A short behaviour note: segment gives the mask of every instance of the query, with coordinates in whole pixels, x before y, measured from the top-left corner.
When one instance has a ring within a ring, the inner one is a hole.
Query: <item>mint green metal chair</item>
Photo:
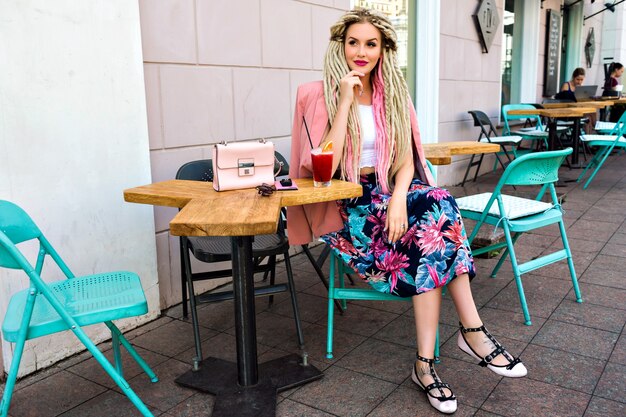
[[[567,155],[572,153],[572,148],[557,151],[537,152],[519,157],[508,165],[492,193],[484,193],[460,198],[456,200],[463,217],[475,220],[477,222],[468,239],[470,246],[481,227],[485,224],[503,228],[506,241],[479,248],[471,248],[474,256],[499,249],[506,248],[491,274],[494,279],[507,256],[510,258],[526,325],[532,325],[523,289],[521,275],[561,260],[566,259],[577,301],[582,302],[571,253],[564,226],[562,211],[554,186],[558,178],[558,170]],[[560,231],[563,249],[523,263],[519,263],[513,246],[523,233],[557,223]],[[502,189],[505,185],[516,186],[542,186],[534,200],[503,194]],[[549,202],[541,201],[547,190],[551,198]]]
[[[594,127],[594,129],[597,133],[607,135],[611,135],[615,133],[618,126],[623,126],[626,122],[626,111],[620,117],[617,122],[597,121]]]
[[[587,135],[583,133],[580,137],[582,142],[588,147],[594,147],[596,150],[593,157],[578,177],[577,182],[581,182],[587,173],[591,168],[595,168],[582,188],[586,189],[611,153],[615,149],[621,150],[626,149],[626,138],[623,137],[626,132],[626,112],[624,112],[617,123],[601,122],[605,124],[595,127],[601,132],[605,132],[608,130],[602,128],[612,127],[607,134],[601,134]]]
[[[148,313],[147,304],[138,275],[130,272],[115,272],[75,277],[61,258],[26,212],[11,202],[0,200],[0,267],[23,270],[30,278],[30,287],[13,295],[10,300],[2,327],[3,339],[16,344],[0,407],[0,417],[7,416],[25,343],[28,340],[67,330],[71,330],[143,415],[147,417],[153,415],[131,388],[122,375],[120,343],[154,383],[159,379],[111,321]],[[115,363],[114,368],[80,327],[103,322],[111,332]],[[46,256],[50,255],[67,279],[50,283],[45,283],[40,276]],[[15,245],[35,239],[39,240],[39,250],[35,268]]]
[[[511,110],[534,110],[537,108],[530,104],[507,104],[502,107],[502,114],[504,123],[503,134],[505,136],[513,135],[520,136],[525,140],[534,141],[532,142],[538,145],[543,144],[544,148],[548,150],[548,139],[549,135],[542,123],[539,115],[510,115],[507,113]],[[522,127],[514,131],[511,129],[510,122],[514,120],[530,121],[532,125],[531,127]],[[516,156],[531,152],[529,149],[523,150],[518,148]]]
[[[344,277],[348,274],[355,273],[346,263],[331,250],[330,253],[330,266],[328,292],[327,340],[327,351],[326,356],[329,360],[333,358],[334,309],[336,300],[340,301],[344,311],[347,310],[347,300],[391,301],[397,301],[412,302],[410,297],[406,298],[384,293],[370,288],[346,288]],[[437,361],[439,360],[439,332],[437,331],[434,356]],[[430,161],[426,161],[429,169],[436,181],[436,173]],[[337,278],[338,286],[334,283]],[[445,293],[445,286],[443,290]]]

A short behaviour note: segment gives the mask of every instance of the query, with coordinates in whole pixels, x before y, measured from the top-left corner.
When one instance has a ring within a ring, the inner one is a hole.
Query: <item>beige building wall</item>
[[[441,21],[439,134],[438,143],[461,140],[475,140],[479,133],[479,128],[473,126],[473,121],[467,111],[473,109],[483,110],[497,127],[501,122],[501,68],[503,33],[502,19],[505,0],[495,0],[500,18],[500,26],[488,53],[482,52],[477,33],[470,15],[475,13],[480,1],[441,0]],[[626,36],[623,6],[619,5],[615,14],[604,12],[585,21],[581,34],[582,38],[581,46],[582,50],[579,66],[587,68],[586,85],[598,84],[602,86],[604,79],[602,57],[607,56],[623,57],[622,46],[626,44],[621,38]],[[535,103],[543,102],[544,73],[547,9],[560,10],[563,0],[544,0],[542,4],[536,28],[539,32],[538,55],[537,68],[531,70],[537,71],[536,98]],[[462,179],[469,160],[469,156],[453,157],[453,165],[438,167],[438,183],[446,185],[458,184]],[[584,49],[588,29],[594,27],[596,52],[591,69],[586,67]],[[584,4],[584,15],[588,16],[603,8],[603,4]],[[491,170],[493,163],[493,156],[483,162],[481,174]],[[603,41],[603,31],[614,39]],[[608,30],[602,27],[605,21],[608,26]]]
[[[296,88],[300,83],[321,78],[322,60],[327,43],[329,26],[351,5],[350,0],[236,0],[225,2],[206,0],[139,0],[149,127],[151,168],[154,182],[174,178],[177,168],[187,161],[210,157],[211,145],[222,140],[237,141],[264,137],[275,142],[278,150],[289,156],[289,141]],[[499,29],[488,53],[483,53],[472,18],[479,4],[478,0],[441,0],[439,119],[438,138],[424,138],[425,142],[444,142],[476,139],[478,131],[467,112],[473,108],[487,112],[495,125],[500,124],[501,92],[502,24],[504,0],[496,0],[500,21]],[[169,235],[168,224],[177,211],[170,208],[156,207],[155,218],[161,304],[163,308],[180,301],[180,270],[178,238]],[[536,101],[542,102],[546,9],[560,9],[562,0],[545,0],[535,30],[539,30]],[[454,157],[452,165],[438,168],[438,183],[444,185],[458,184],[463,177],[469,156]],[[596,26],[596,66],[590,70],[590,78],[599,78],[602,14],[585,24]],[[482,173],[491,169],[494,157],[488,156],[483,164]],[[196,263],[193,268],[200,270],[208,266]]]
[[[273,140],[279,152],[289,155],[290,137],[296,89],[299,84],[321,78],[322,61],[329,35],[328,29],[350,5],[349,0],[139,0],[144,60],[151,161],[153,182],[174,178],[178,167],[191,160],[210,158],[211,144],[225,140],[235,141],[263,138]],[[180,270],[178,238],[169,235],[168,225],[177,210],[157,207],[155,213],[160,299],[161,308],[180,302]],[[207,266],[194,264],[196,271]]]
[[[439,142],[466,140],[476,140],[480,129],[473,126],[473,121],[468,111],[475,109],[485,112],[492,120],[494,125],[498,124],[500,108],[502,29],[502,21],[504,0],[496,0],[500,21],[499,28],[488,53],[483,53],[472,17],[479,5],[479,1],[441,0],[440,72]],[[452,165],[438,168],[438,183],[449,185],[460,183],[470,157],[454,157]],[[493,163],[493,157],[489,156],[484,160],[481,172],[489,170]]]
[[[134,271],[140,276],[149,306],[149,314],[115,322],[124,331],[156,318],[160,312],[154,227],[149,206],[125,203],[123,199],[123,189],[151,182],[138,5],[125,0],[60,0],[52,2],[46,0],[0,1],[0,170],[0,197],[20,205],[33,219],[76,276],[119,270]],[[74,335],[68,331],[32,340],[26,343],[19,374],[23,375],[48,366],[85,348]],[[0,273],[0,321],[4,316],[9,300],[14,293],[28,288],[29,281],[24,271],[1,268]],[[51,260],[47,259],[41,275],[45,281],[57,281],[65,277]],[[98,343],[110,338],[110,332],[104,324],[84,329]],[[2,340],[2,359],[7,370],[13,359],[14,345]],[[32,265],[36,262],[38,246],[31,242],[19,246]]]

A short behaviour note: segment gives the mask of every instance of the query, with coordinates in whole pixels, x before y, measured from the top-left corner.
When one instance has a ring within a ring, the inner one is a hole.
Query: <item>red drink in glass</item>
[[[325,187],[331,185],[332,172],[333,154],[332,150],[323,152],[319,147],[311,151],[314,185],[316,187]]]

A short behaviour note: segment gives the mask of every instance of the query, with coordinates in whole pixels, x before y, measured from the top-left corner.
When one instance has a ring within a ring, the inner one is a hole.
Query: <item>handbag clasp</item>
[[[239,159],[238,162],[238,170],[239,176],[250,176],[254,175],[255,168],[254,159],[252,158],[248,158],[244,159]]]

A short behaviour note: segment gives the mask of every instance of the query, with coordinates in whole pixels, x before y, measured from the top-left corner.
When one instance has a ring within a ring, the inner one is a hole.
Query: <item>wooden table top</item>
[[[278,191],[267,197],[261,196],[255,189],[251,189],[216,192],[210,182],[180,180],[169,180],[127,189],[124,193],[124,199],[128,202],[162,206],[177,207],[181,210],[170,223],[170,234],[178,236],[246,236],[275,233],[281,207],[309,204],[357,197],[362,194],[362,187],[358,184],[333,179],[330,187],[314,188],[312,179],[295,179],[299,190]],[[457,141],[424,145],[425,156],[435,165],[450,164],[452,155],[500,152],[500,145],[473,141]]]
[[[626,104],[626,97],[622,98],[618,98],[614,96],[613,97],[609,96],[605,97],[600,97],[596,98],[596,101],[611,101],[615,104]]]
[[[578,102],[556,103],[545,103],[541,105],[547,109],[563,108],[576,107],[587,107],[599,109],[607,107],[614,105],[614,101],[605,100],[607,101],[596,101]]]
[[[278,191],[267,197],[261,196],[256,189],[251,189],[216,192],[210,182],[177,180],[170,180],[124,190],[124,200],[129,202],[182,208],[170,223],[170,234],[178,236],[248,236],[275,233],[281,207],[329,201],[357,197],[362,194],[362,187],[358,184],[333,179],[330,187],[314,188],[312,179],[297,179],[298,190]]]
[[[452,155],[466,155],[488,153],[492,153],[500,151],[500,145],[491,143],[486,143],[474,141],[453,141],[451,142],[423,144],[423,148],[427,159],[434,165],[447,165],[451,164],[451,159]]]
[[[513,115],[538,115],[553,118],[582,117],[589,113],[595,113],[597,109],[589,107],[570,107],[568,108],[544,109],[526,109],[510,110],[506,113]]]

